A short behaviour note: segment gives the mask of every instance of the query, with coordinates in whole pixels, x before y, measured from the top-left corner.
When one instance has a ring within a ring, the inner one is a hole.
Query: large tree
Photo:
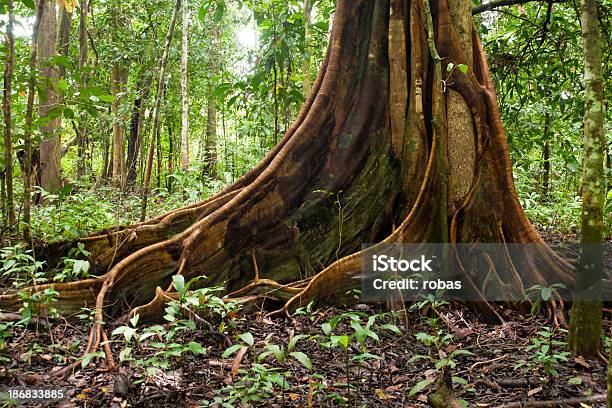
[[[524,215],[515,192],[508,147],[484,53],[471,17],[470,0],[351,0],[339,0],[328,52],[310,95],[289,131],[258,165],[232,185],[207,200],[136,225],[111,229],[78,240],[91,252],[92,272],[99,277],[54,286],[60,294],[55,306],[65,312],[78,312],[83,305],[96,305],[98,323],[108,314],[116,316],[131,310],[145,318],[160,316],[163,304],[174,295],[170,277],[179,273],[188,278],[205,275],[205,285],[225,284],[230,296],[253,301],[272,301],[288,312],[313,300],[335,304],[354,301],[348,290],[358,287],[362,255],[378,250],[376,246],[360,252],[362,242],[503,242],[536,243],[532,256],[513,259],[513,276],[501,276],[491,269],[486,285],[520,282],[525,287],[552,281],[573,284],[572,267],[547,247]],[[93,328],[87,352],[97,349],[105,333],[100,323]],[[19,307],[18,295],[0,296],[1,308]],[[486,282],[474,279],[471,290],[478,294]],[[480,302],[485,317],[496,318],[494,311]],[[67,250],[68,244],[53,248]]]

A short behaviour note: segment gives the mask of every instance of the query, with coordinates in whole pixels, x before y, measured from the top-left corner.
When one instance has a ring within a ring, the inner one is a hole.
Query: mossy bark
[[[597,7],[595,0],[582,0],[581,18],[584,58],[585,98],[583,171],[582,180],[581,251],[578,264],[577,281],[570,321],[569,346],[573,354],[594,357],[599,350],[602,320],[601,303],[601,287],[598,283],[603,277],[602,255],[599,246],[603,240],[604,223],[603,214],[606,187],[604,173],[605,140],[603,124],[603,80],[601,62],[601,53],[598,28]]]

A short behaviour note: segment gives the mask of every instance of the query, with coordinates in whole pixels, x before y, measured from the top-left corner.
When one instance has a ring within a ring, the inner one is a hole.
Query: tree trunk
[[[304,39],[305,43],[304,52],[305,52],[303,64],[303,71],[302,75],[303,79],[303,89],[304,97],[308,98],[312,87],[311,74],[311,70],[312,48],[310,44],[311,40],[311,23],[312,5],[311,0],[304,0],[303,11],[304,33]]]
[[[165,302],[176,295],[170,283],[173,275],[182,274],[187,279],[206,274],[206,285],[226,285],[228,296],[279,307],[287,313],[314,300],[338,305],[355,302],[351,290],[360,286],[361,260],[380,249],[379,244],[361,251],[363,242],[396,243],[447,242],[513,242],[538,244],[532,256],[510,260],[524,287],[555,281],[573,285],[572,267],[545,245],[523,213],[514,188],[508,148],[484,54],[466,0],[435,0],[430,10],[428,0],[339,0],[327,55],[311,93],[289,131],[258,165],[223,191],[204,201],[130,227],[105,231],[79,240],[91,253],[92,271],[101,277],[54,286],[60,294],[54,306],[65,312],[78,311],[84,304],[96,304],[96,319],[128,312],[122,305],[131,305],[143,320],[161,316]],[[444,92],[441,75],[450,63],[469,67],[466,73],[455,68],[444,80],[454,93]],[[18,307],[19,297],[15,295],[0,296],[0,308]],[[389,39],[390,18],[401,20],[400,37]],[[390,61],[406,57],[406,70],[390,70]],[[100,336],[94,334],[86,352],[98,349]],[[495,269],[489,273],[503,284],[517,278],[496,276]],[[338,217],[338,210],[329,193],[343,206],[343,217]],[[481,308],[492,318],[498,316],[484,303]],[[481,277],[473,286],[484,289],[485,283]],[[102,333],[102,325],[96,324],[92,333]]]
[[[13,32],[14,22],[14,6],[12,0],[7,1],[8,21],[6,31],[6,57],[4,71],[3,108],[4,121],[5,163],[5,169],[4,176],[6,179],[6,208],[8,221],[9,225],[16,225],[16,219],[13,185],[13,126],[11,106],[12,83],[15,58],[15,41]]]
[[[60,123],[60,116],[53,119],[46,118],[49,114],[58,104],[58,96],[56,92],[58,77],[58,71],[47,62],[56,55],[57,33],[56,9],[54,0],[44,0],[42,3],[43,11],[40,24],[38,40],[39,68],[43,76],[47,78],[50,85],[46,90],[46,94],[39,95],[39,116],[47,123],[40,128],[43,135],[40,145],[41,187],[48,192],[55,193],[61,186],[60,172],[61,168],[61,142],[58,130]]]
[[[545,140],[543,149],[542,184],[541,195],[544,200],[548,199],[549,186],[551,166],[550,163],[550,144],[549,140]]]
[[[130,136],[128,142],[128,146],[126,166],[126,175],[127,185],[133,186],[136,180],[139,157],[139,154],[142,149],[141,147],[143,143],[142,136],[146,102],[149,96],[150,79],[143,77],[147,74],[143,74],[137,85],[138,95],[134,102],[132,110],[132,115],[130,129]]]
[[[595,0],[583,0],[581,8],[581,20],[584,60],[585,98],[585,108],[583,138],[584,142],[582,188],[581,232],[581,249],[579,256],[574,301],[571,312],[569,338],[568,343],[572,354],[588,357],[595,357],[599,351],[602,322],[602,303],[601,284],[603,263],[601,249],[604,233],[603,213],[606,190],[604,172],[605,138],[603,123],[603,82],[597,12],[597,4]]]
[[[89,4],[89,0],[81,0],[79,12],[79,62],[80,78],[81,84],[85,85],[87,77],[85,73],[85,69],[87,65],[88,58],[87,25],[87,20]],[[80,178],[85,174],[85,160],[87,146],[86,127],[86,120],[84,116],[80,116],[78,121],[77,140],[78,157],[77,166],[77,177]]]
[[[168,175],[174,174],[174,162],[173,158],[174,152],[174,119],[172,114],[166,116],[166,125],[168,137],[168,143],[169,147],[168,152]],[[169,193],[173,192],[173,177],[168,177],[166,181],[166,186]]]
[[[189,103],[188,80],[188,68],[189,22],[189,0],[183,0],[183,19],[182,42],[181,73],[182,114],[181,129],[181,165],[182,169],[187,170],[189,166],[189,143],[188,139],[189,131]]]
[[[72,6],[66,7],[65,3],[63,1],[58,2],[60,6],[59,9],[60,15],[57,36],[58,40],[57,48],[59,55],[67,57],[69,52],[70,36],[70,31],[72,23]],[[66,69],[65,65],[61,64],[58,66],[59,78],[64,78],[66,75]]]
[[[4,169],[0,169],[0,204],[2,223],[2,227],[5,227],[9,225],[8,222],[6,203],[6,174]]]
[[[206,138],[204,147],[205,151],[205,160],[204,173],[211,178],[215,178],[217,175],[216,167],[217,157],[216,147],[217,141],[217,107],[216,98],[212,93],[209,96],[207,110],[207,117]]]
[[[211,178],[217,178],[217,101],[212,84],[209,84],[207,108],[207,115],[206,136],[204,144],[204,161],[203,174]],[[220,39],[220,31],[219,27],[215,25],[211,31],[213,46],[211,50],[210,72],[212,77],[217,74],[220,61],[218,60],[219,56],[215,49]]]
[[[123,97],[118,94],[125,93],[127,81],[127,72],[122,63],[118,61],[113,64],[111,71],[111,83],[112,93],[115,99],[112,103],[113,122],[112,133],[112,149],[113,153],[112,166],[112,181],[114,186],[123,188],[125,184],[125,156],[124,152],[125,136],[125,131],[122,118],[119,111]]]
[[[160,65],[157,88],[157,92],[153,110],[153,126],[151,136],[151,142],[149,148],[149,153],[147,167],[145,175],[141,208],[141,222],[146,218],[147,205],[155,147],[155,142],[159,134],[161,105],[163,97],[165,74],[169,51],[180,6],[182,0],[176,0],[166,38]]]

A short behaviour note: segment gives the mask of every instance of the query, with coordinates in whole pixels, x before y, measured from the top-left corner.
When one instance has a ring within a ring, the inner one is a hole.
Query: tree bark
[[[309,97],[288,132],[258,165],[224,190],[204,201],[132,226],[108,230],[79,239],[91,253],[92,272],[100,277],[54,286],[60,294],[54,306],[67,313],[88,304],[96,307],[96,320],[103,321],[106,314],[138,313],[143,320],[160,317],[164,304],[176,294],[171,284],[172,275],[183,274],[186,279],[206,275],[206,285],[225,285],[228,296],[289,312],[314,300],[332,305],[355,302],[351,290],[360,287],[361,261],[382,248],[378,244],[362,251],[361,243],[484,242],[536,244],[533,256],[510,259],[515,275],[501,276],[491,269],[492,282],[477,276],[473,283],[476,294],[490,289],[490,283],[513,284],[518,280],[524,288],[553,281],[573,286],[573,267],[546,246],[523,213],[514,188],[508,147],[484,53],[465,1],[435,0],[429,8],[429,1],[339,0],[327,55]],[[449,158],[450,143],[459,143],[474,173]],[[390,18],[401,11],[405,29],[390,42]],[[98,349],[102,324],[94,325],[87,352]],[[8,310],[19,305],[18,295],[0,296],[0,306]],[[390,71],[390,61],[400,58],[405,48],[406,70]],[[478,309],[492,318],[500,318],[484,301]],[[395,121],[405,111],[405,125],[392,124],[391,110]],[[468,66],[467,72],[447,69],[450,64]],[[458,93],[454,97],[442,87],[442,72],[448,88]],[[48,252],[67,250],[70,244],[59,244]],[[460,176],[471,180],[466,193]],[[396,87],[405,76],[408,88]],[[342,204],[343,217],[339,217],[336,203]],[[449,128],[457,129],[460,135],[450,135]]]
[[[89,6],[89,0],[81,0],[79,12],[79,57],[78,64],[80,72],[80,78],[81,84],[85,85],[87,78],[85,71],[88,60],[87,23],[87,19]],[[86,119],[84,115],[81,115],[78,120],[77,135],[78,156],[77,167],[77,177],[80,178],[85,174],[85,167],[87,145],[86,126]]]
[[[181,137],[181,165],[182,169],[187,170],[189,166],[189,142],[188,138],[189,132],[189,101],[188,78],[188,62],[189,40],[189,0],[183,0],[183,19],[182,42],[181,71],[181,84],[182,106]]]
[[[593,357],[599,352],[602,323],[602,302],[600,282],[603,276],[603,260],[600,246],[604,237],[603,213],[606,190],[604,172],[605,138],[603,123],[603,81],[597,11],[597,4],[595,0],[583,0],[580,13],[584,57],[585,107],[583,135],[584,146],[582,184],[581,241],[582,246],[579,255],[576,286],[574,294],[574,301],[571,312],[569,338],[568,343],[572,354]]]
[[[5,168],[4,175],[6,179],[6,205],[7,217],[9,225],[16,225],[16,219],[13,185],[13,124],[11,108],[12,86],[13,74],[15,58],[15,42],[13,30],[14,26],[14,5],[12,0],[7,1],[8,21],[6,31],[6,57],[4,71],[3,105],[4,125],[5,161]]]
[[[138,83],[137,88],[138,95],[134,102],[132,110],[132,115],[130,129],[130,135],[128,143],[127,160],[126,164],[127,172],[126,177],[127,185],[133,186],[136,180],[139,154],[143,143],[142,136],[144,118],[146,102],[149,96],[150,80],[143,77],[147,74],[143,74]]]
[[[112,93],[115,98],[111,105],[113,117],[112,142],[113,159],[112,160],[112,183],[117,187],[125,188],[125,132],[123,120],[120,109],[126,89],[127,81],[127,71],[123,63],[120,59],[113,63],[111,71],[111,85]],[[115,30],[119,27],[117,12],[115,12],[113,18]]]
[[[60,172],[61,168],[61,142],[58,130],[61,124],[60,115],[52,119],[48,118],[49,113],[57,106],[59,99],[56,91],[59,72],[53,67],[49,65],[49,59],[56,55],[57,33],[56,8],[54,0],[44,0],[42,3],[43,11],[40,24],[38,41],[39,67],[42,74],[47,80],[49,85],[45,93],[39,95],[39,117],[47,122],[40,129],[43,135],[40,145],[41,187],[48,192],[55,193],[61,186]]]

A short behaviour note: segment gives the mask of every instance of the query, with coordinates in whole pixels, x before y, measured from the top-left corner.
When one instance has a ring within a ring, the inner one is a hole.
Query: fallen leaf
[[[81,393],[79,394],[77,394],[76,397],[78,399],[84,400],[88,398],[87,397],[85,394]]]
[[[376,397],[382,400],[386,400],[392,398],[392,397],[386,394],[385,393],[382,389],[375,389],[375,393]]]
[[[295,400],[299,399],[299,395],[295,393],[289,393],[289,397],[291,400],[292,401],[297,401]]]
[[[423,373],[426,379],[433,380],[437,378],[437,371],[434,369],[428,369]]]
[[[543,389],[543,387],[541,386],[539,387],[538,387],[529,391],[528,393],[528,397],[530,397],[542,391]]]
[[[588,369],[591,367],[589,363],[587,363],[583,356],[576,356],[574,360],[575,363],[583,367]]]
[[[235,357],[234,361],[232,365],[231,372],[232,376],[235,376],[238,372],[240,365],[242,359],[248,350],[248,347],[244,346],[238,351],[238,352]]]
[[[592,408],[592,406],[586,404],[581,402],[580,405],[582,408]]]
[[[484,403],[476,403],[476,406],[481,407],[486,407],[490,406],[490,404]]]

